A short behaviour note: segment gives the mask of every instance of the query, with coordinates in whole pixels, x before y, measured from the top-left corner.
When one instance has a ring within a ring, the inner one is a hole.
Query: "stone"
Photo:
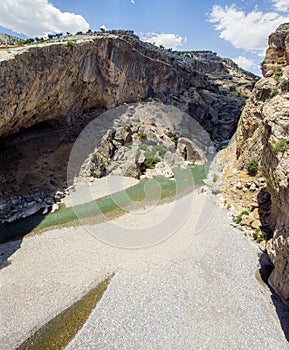
[[[241,187],[243,187],[241,182],[239,180],[236,184],[236,188],[240,190],[243,188]]]
[[[194,164],[202,165],[206,163],[206,159],[204,155],[204,152],[191,140],[185,137],[182,137],[178,139],[177,152],[177,154],[180,154],[185,160]]]
[[[60,202],[62,198],[63,199],[65,196],[65,195],[63,191],[57,191],[54,195],[54,201],[56,202]]]
[[[174,176],[174,174],[170,166],[165,162],[158,162],[155,167],[155,170],[157,174],[157,176],[162,176],[168,178],[170,178]]]
[[[251,217],[247,215],[243,215],[242,218],[241,225],[250,226],[252,222],[252,218]]]
[[[55,202],[52,206],[51,211],[51,213],[53,213],[57,211],[58,209],[59,211],[59,205],[56,203]]]
[[[257,229],[261,227],[262,226],[262,222],[261,224],[260,220],[254,220],[253,222],[252,220],[251,226],[253,229]]]

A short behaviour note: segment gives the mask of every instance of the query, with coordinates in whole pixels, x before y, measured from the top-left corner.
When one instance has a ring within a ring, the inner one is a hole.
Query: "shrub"
[[[289,149],[289,142],[287,140],[283,139],[282,139],[272,148],[274,149],[272,149],[275,154],[282,152],[283,153]]]
[[[154,152],[147,150],[145,152],[145,157],[144,164],[146,168],[154,168],[155,165],[160,161],[159,159]]]
[[[238,215],[234,217],[234,221],[238,224],[240,224],[242,220],[242,216],[244,215],[248,216],[249,214],[249,212],[245,210],[246,211],[243,211]]]
[[[264,235],[261,229],[262,228],[257,228],[253,233],[253,237],[255,241],[256,239],[257,243],[259,243],[265,239]]]
[[[271,99],[278,95],[279,91],[277,87],[274,87],[271,92],[269,98],[270,96],[270,100]]]
[[[67,42],[67,46],[72,47],[76,47],[77,46],[75,42],[70,40],[68,41]]]
[[[257,174],[258,170],[258,161],[254,158],[250,160],[247,164],[247,170],[249,174],[249,175],[254,176]]]
[[[139,147],[140,150],[146,151],[148,149],[148,145],[146,144],[140,144]]]
[[[219,177],[215,172],[213,175],[213,181],[214,183],[218,181]]]
[[[166,148],[161,144],[157,144],[159,145],[153,146],[152,151],[154,155],[158,152],[159,156],[162,157],[164,156],[166,152]]]
[[[282,67],[278,66],[277,68],[276,66],[274,77],[274,79],[278,82],[280,78],[282,75]]]
[[[171,136],[171,141],[174,142],[174,143],[177,148],[178,142],[178,137],[174,136],[172,138]]]
[[[144,132],[140,132],[137,134],[140,139],[147,139],[147,134]]]

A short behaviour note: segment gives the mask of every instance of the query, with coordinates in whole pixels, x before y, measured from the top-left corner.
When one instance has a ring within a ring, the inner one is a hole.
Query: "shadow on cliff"
[[[275,292],[271,287],[268,282],[269,277],[274,268],[274,267],[269,258],[267,254],[263,253],[259,256],[260,269],[259,270],[260,276],[265,284],[266,284],[271,294],[271,299],[274,306],[282,328],[285,337],[288,342],[289,342],[289,306],[286,305]]]
[[[271,196],[266,187],[263,187],[260,191],[257,196],[258,208],[259,220],[260,218],[262,232],[263,234],[265,239],[268,240],[272,238],[273,236],[274,224],[271,219],[271,207],[272,205]]]

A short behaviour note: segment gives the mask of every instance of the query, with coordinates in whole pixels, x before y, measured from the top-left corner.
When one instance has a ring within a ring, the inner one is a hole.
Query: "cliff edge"
[[[224,204],[234,208],[236,221],[248,235],[260,242],[262,249],[267,252],[274,266],[273,271],[269,278],[269,283],[288,305],[289,303],[289,220],[288,214],[289,210],[289,44],[289,24],[283,24],[269,37],[269,46],[262,68],[264,78],[257,82],[252,94],[243,111],[235,134],[228,147],[219,154],[213,167],[214,170],[220,177],[216,191],[220,191],[225,197]]]

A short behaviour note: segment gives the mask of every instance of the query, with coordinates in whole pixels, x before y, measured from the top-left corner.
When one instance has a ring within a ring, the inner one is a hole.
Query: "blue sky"
[[[259,64],[263,60],[269,34],[275,30],[281,23],[289,22],[289,0],[276,0],[254,1],[241,0],[237,1],[215,0],[204,1],[182,0],[77,0],[1,0],[0,7],[0,31],[8,33],[14,32],[28,37],[41,36],[48,33],[68,31],[74,33],[80,30],[85,31],[89,28],[97,31],[102,24],[108,29],[132,29],[142,38],[174,49],[185,50],[201,50],[206,49],[216,51],[219,55],[233,59],[244,68],[259,74]]]

